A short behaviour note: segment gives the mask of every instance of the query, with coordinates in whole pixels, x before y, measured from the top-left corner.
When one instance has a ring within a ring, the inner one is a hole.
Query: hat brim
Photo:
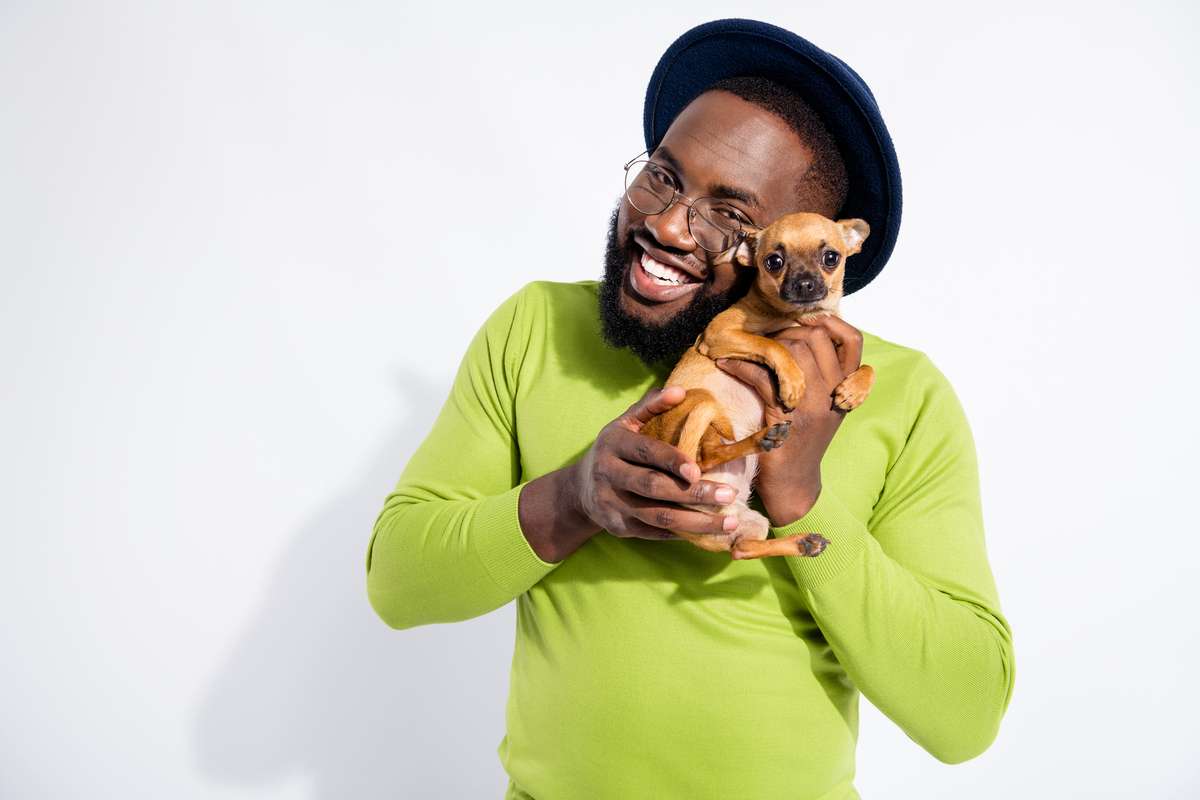
[[[714,82],[728,77],[761,76],[794,88],[819,115],[840,149],[847,170],[848,194],[839,218],[864,218],[872,229],[860,253],[847,261],[843,287],[846,295],[865,287],[883,268],[892,252],[900,226],[902,198],[899,166],[893,145],[872,93],[866,83],[844,62],[789,31],[767,23],[744,19],[722,19],[696,26],[677,39],[662,56],[651,77],[645,98],[644,131],[647,149],[654,150],[679,112]]]

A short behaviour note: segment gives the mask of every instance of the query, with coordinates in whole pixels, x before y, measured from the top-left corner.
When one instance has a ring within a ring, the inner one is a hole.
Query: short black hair
[[[822,205],[835,208],[835,218],[844,205],[848,194],[848,181],[845,163],[834,139],[818,115],[796,90],[770,79],[759,76],[739,76],[720,80],[708,86],[704,91],[720,90],[729,92],[774,114],[785,122],[813,152],[813,161],[795,189],[799,197],[806,198],[814,194]]]

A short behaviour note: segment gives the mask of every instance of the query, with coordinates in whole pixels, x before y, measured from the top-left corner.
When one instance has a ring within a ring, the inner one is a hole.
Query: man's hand
[[[820,463],[845,414],[833,405],[833,392],[837,385],[860,365],[862,354],[862,335],[857,329],[832,314],[814,318],[804,318],[802,326],[788,328],[770,336],[788,348],[805,374],[806,388],[800,405],[788,414],[779,406],[772,374],[767,368],[752,362],[732,359],[718,359],[717,366],[755,389],[764,401],[767,426],[787,419],[792,422],[790,435],[782,446],[760,455],[756,489],[773,527],[785,525],[805,515],[815,503],[821,490]]]
[[[735,500],[737,490],[724,484],[700,480],[699,466],[675,447],[640,433],[641,428],[656,415],[670,409],[683,400],[686,391],[679,387],[670,387],[663,390],[651,389],[623,415],[604,427],[587,453],[573,467],[572,487],[576,509],[598,526],[621,538],[678,539],[669,529],[700,533],[725,533],[737,528],[737,517],[685,509],[678,503],[724,505]]]

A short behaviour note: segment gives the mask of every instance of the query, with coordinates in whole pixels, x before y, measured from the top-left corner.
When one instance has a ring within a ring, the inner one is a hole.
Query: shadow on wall
[[[198,708],[194,728],[198,767],[214,783],[262,788],[300,773],[311,777],[315,798],[502,797],[507,780],[495,752],[504,732],[504,712],[515,625],[512,606],[464,623],[392,631],[373,613],[366,595],[366,550],[375,519],[409,458],[428,431],[450,389],[409,372],[399,376],[403,398],[410,412],[400,428],[384,441],[373,461],[299,530],[265,588],[265,601],[248,625]]]

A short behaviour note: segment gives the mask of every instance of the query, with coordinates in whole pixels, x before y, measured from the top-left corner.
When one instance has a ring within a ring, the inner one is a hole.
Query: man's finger
[[[650,525],[633,516],[625,520],[625,530],[620,533],[612,533],[619,538],[634,538],[650,540],[677,540],[681,538],[670,531]]]
[[[738,521],[736,515],[711,514],[678,507],[666,506],[631,495],[629,499],[630,513],[637,519],[647,524],[658,528],[704,534],[724,534],[736,529]]]
[[[776,334],[772,337],[788,348],[809,379],[815,381],[818,377],[826,383],[836,385],[846,376],[842,374],[839,360],[828,333],[824,328],[815,326],[799,326],[789,328]]]
[[[834,344],[825,328],[817,328],[807,341],[809,346],[823,375],[828,383],[835,385],[841,382],[848,373],[843,372],[839,357]]]
[[[645,393],[642,398],[629,408],[622,416],[622,420],[628,422],[631,430],[640,430],[641,426],[654,417],[670,409],[683,400],[686,393],[682,387],[673,386],[660,389],[652,388]]]
[[[800,321],[804,324],[824,327],[836,348],[844,376],[848,375],[857,369],[861,364],[863,345],[863,338],[860,331],[835,315],[828,314],[817,317],[803,317]]]
[[[627,464],[625,468],[615,468],[610,478],[611,485],[616,489],[661,503],[666,502],[683,504],[723,506],[731,503],[737,498],[737,490],[732,486],[708,480],[700,480],[690,485],[671,474]]]
[[[701,473],[695,462],[690,460],[678,448],[646,435],[631,431],[623,432],[617,431],[618,435],[613,436],[612,451],[619,459],[638,464],[655,467],[671,475],[678,475],[689,485],[699,479]]]

